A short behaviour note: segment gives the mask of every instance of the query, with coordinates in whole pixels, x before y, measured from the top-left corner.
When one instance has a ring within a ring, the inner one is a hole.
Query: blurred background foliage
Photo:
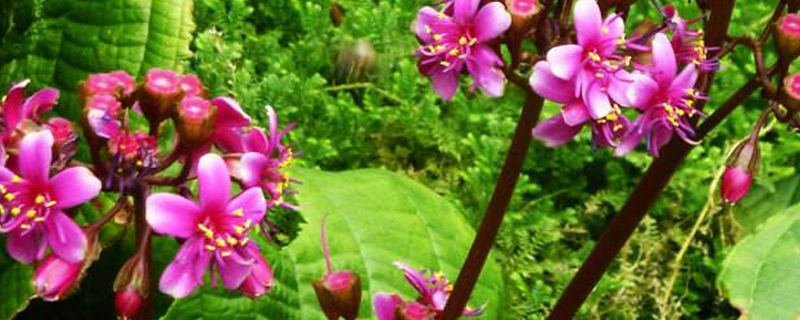
[[[281,119],[297,123],[291,138],[294,149],[303,152],[297,165],[332,170],[380,167],[402,172],[455,202],[475,227],[480,221],[500,170],[522,103],[523,93],[510,84],[503,98],[493,99],[462,87],[451,103],[436,98],[427,79],[419,75],[413,53],[417,43],[409,27],[419,8],[431,2],[426,0],[340,0],[343,22],[336,28],[331,22],[331,2],[326,0],[194,0],[194,29],[190,58],[183,60],[183,71],[197,73],[214,95],[233,95],[258,122],[265,123],[264,105],[274,105]],[[578,319],[736,319],[739,313],[723,298],[716,279],[725,255],[743,232],[731,209],[720,205],[715,177],[734,143],[745,136],[767,102],[754,94],[696,148],[673,178],[667,189],[582,309]],[[575,141],[554,150],[534,141],[495,249],[507,277],[508,308],[505,319],[543,319],[585,257],[589,254],[604,227],[622,205],[651,160],[643,151],[624,158],[615,157],[607,150],[592,150],[586,129]],[[0,65],[3,93],[12,80],[26,76],[9,67],[23,57],[33,21],[45,14],[44,0],[14,2],[0,6]],[[795,174],[800,139],[780,125],[772,127],[762,138],[762,165],[756,183],[765,190],[774,190],[777,181]],[[709,113],[755,73],[751,52],[739,48],[722,62],[705,111]],[[737,3],[730,31],[731,35],[757,35],[766,22],[777,0]],[[629,29],[646,18],[658,19],[658,13],[645,1],[637,2],[627,19]],[[674,1],[683,17],[692,18],[702,15],[693,1]],[[559,106],[547,104],[542,119],[558,111]],[[707,213],[692,236],[689,232],[704,209]],[[687,247],[680,264],[673,262],[683,246]],[[365,56],[365,43],[370,44],[375,54]],[[774,61],[774,51],[767,51],[767,61]],[[671,293],[667,292],[673,273],[675,278]]]

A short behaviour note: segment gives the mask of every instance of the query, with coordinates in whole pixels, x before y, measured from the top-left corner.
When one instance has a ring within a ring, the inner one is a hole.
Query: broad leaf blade
[[[325,269],[320,240],[320,225],[323,215],[328,214],[327,235],[334,269],[355,271],[361,275],[363,288],[360,319],[372,319],[372,297],[379,291],[396,292],[409,299],[416,298],[416,293],[406,282],[401,271],[393,265],[393,261],[403,261],[418,269],[432,269],[444,272],[453,282],[476,233],[453,206],[429,189],[403,176],[383,170],[372,169],[333,173],[299,168],[292,173],[301,181],[298,198],[302,208],[301,212],[308,223],[295,241],[279,253],[267,252],[271,262],[276,265],[277,286],[266,298],[250,302],[236,294],[209,290],[174,304],[164,319],[189,319],[227,317],[247,317],[251,319],[324,319],[311,284],[325,273]],[[471,306],[487,303],[487,312],[483,319],[498,319],[502,305],[503,280],[497,264],[491,259],[487,264],[474,292]],[[280,317],[267,315],[263,312],[282,312]]]
[[[797,270],[800,261],[800,206],[794,206],[770,218],[737,244],[726,259],[723,270],[719,278],[727,296],[733,305],[742,311],[744,318],[754,320],[796,319],[800,313],[800,274]]]
[[[18,263],[14,263],[4,267],[0,267],[0,320],[11,319],[18,313],[25,309],[29,302],[35,295],[32,279],[33,268],[31,266]]]

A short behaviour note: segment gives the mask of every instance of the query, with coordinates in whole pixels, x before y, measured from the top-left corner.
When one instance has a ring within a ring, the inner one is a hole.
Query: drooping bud
[[[193,149],[205,142],[213,131],[213,125],[215,121],[217,113],[217,107],[201,97],[195,96],[185,97],[180,103],[178,110],[177,124],[176,125],[183,146],[188,148]]]
[[[151,124],[156,126],[169,117],[175,114],[175,105],[178,101],[181,95],[179,76],[170,70],[162,69],[151,69],[145,77],[144,94],[143,98],[140,102],[140,108],[145,116]]]
[[[330,320],[334,320],[342,317],[348,320],[354,320],[358,315],[361,299],[361,295],[362,291],[360,278],[356,273],[349,271],[339,271],[333,272],[325,234],[325,227],[327,216],[324,216],[321,225],[321,235],[324,257],[326,262],[327,272],[321,280],[317,280],[313,284],[318,301],[323,311]]]
[[[786,76],[783,81],[784,86],[782,91],[780,99],[783,104],[788,108],[792,110],[800,110],[800,73],[797,73]]]
[[[138,314],[141,309],[142,304],[144,299],[137,291],[120,291],[115,294],[115,307],[117,314],[118,320],[127,320],[132,319]]]
[[[134,318],[141,308],[142,303],[147,297],[149,293],[148,289],[149,285],[149,272],[147,262],[142,253],[138,252],[125,263],[118,273],[114,283],[115,299],[115,307],[119,319],[125,320]]]
[[[53,254],[49,254],[44,260],[36,269],[34,273],[34,287],[41,298],[46,301],[55,301],[60,299],[72,290],[80,276],[83,265],[83,262],[71,263],[62,260]]]
[[[752,182],[752,178],[756,175],[760,161],[760,150],[756,139],[747,139],[736,146],[726,162],[726,169],[723,175],[721,185],[721,196],[724,201],[730,203],[735,203],[742,199],[748,191]]]
[[[274,285],[274,278],[268,263],[254,247],[248,247],[244,250],[251,250],[251,256],[255,261],[250,274],[241,285],[238,290],[250,298],[255,299],[261,297],[264,293],[269,292]]]
[[[793,61],[800,53],[800,15],[789,13],[779,19],[776,24],[774,35],[775,40],[778,51],[780,57],[786,61]]]

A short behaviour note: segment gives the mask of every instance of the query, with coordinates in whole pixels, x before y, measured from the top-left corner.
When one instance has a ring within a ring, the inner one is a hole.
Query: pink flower
[[[40,297],[46,301],[55,301],[59,300],[73,288],[77,282],[83,269],[84,262],[67,262],[54,255],[49,255],[36,269],[34,273],[34,286]]]
[[[658,156],[660,148],[670,140],[674,133],[687,142],[693,143],[694,130],[688,119],[700,113],[693,106],[695,99],[702,99],[693,88],[698,76],[698,72],[694,64],[688,65],[677,75],[677,62],[670,42],[663,33],[657,33],[652,42],[652,56],[653,64],[649,70],[649,75],[640,73],[632,74],[633,82],[626,87],[625,92],[628,101],[643,113],[634,123],[615,151],[616,155],[622,155],[632,150],[644,136],[651,154]]]
[[[50,178],[49,173],[52,157],[53,135],[48,131],[42,131],[26,135],[21,142],[19,154],[19,177],[6,168],[0,166],[0,191],[2,195],[0,202],[0,232],[9,233],[6,245],[10,255],[20,262],[29,263],[42,258],[47,246],[51,247],[57,257],[69,263],[77,263],[84,259],[87,242],[83,232],[73,220],[65,214],[62,210],[79,205],[97,196],[101,188],[101,182],[85,167],[70,167]]]
[[[603,20],[597,3],[593,0],[579,0],[575,6],[573,15],[577,37],[577,44],[570,44],[554,47],[546,53],[552,75],[565,81],[571,81],[575,83],[574,96],[581,97],[592,119],[600,119],[615,110],[609,98],[614,98],[617,103],[626,105],[626,101],[617,93],[620,87],[626,86],[627,74],[621,67],[629,65],[629,58],[623,59],[615,53],[618,44],[624,41],[624,22],[619,16],[613,15]]]
[[[170,193],[157,193],[148,197],[146,207],[146,218],[151,227],[157,232],[179,238],[186,239],[175,258],[167,267],[160,280],[160,290],[177,298],[187,297],[203,282],[203,276],[208,269],[217,269],[226,288],[231,289],[238,289],[251,274],[256,259],[250,246],[256,246],[247,236],[250,229],[261,221],[266,212],[266,203],[261,188],[249,188],[230,201],[230,179],[228,170],[222,158],[214,154],[207,154],[200,159],[198,169],[199,203]],[[216,283],[216,277],[212,275],[212,283]]]
[[[511,19],[503,4],[495,2],[488,3],[478,10],[480,0],[455,0],[452,5],[452,16],[429,7],[423,7],[418,13],[412,28],[424,45],[417,50],[416,54],[420,59],[418,65],[421,72],[431,78],[436,93],[446,100],[451,100],[459,84],[459,76],[465,66],[474,79],[473,90],[477,85],[490,96],[502,96],[506,77],[498,68],[504,63],[486,43],[498,37],[510,27]]]
[[[254,299],[261,297],[264,293],[269,292],[274,285],[275,281],[269,264],[261,255],[255,246],[249,246],[245,249],[250,251],[250,256],[253,257],[254,261],[250,275],[245,278],[238,290],[248,297]]]
[[[50,110],[56,104],[59,97],[59,91],[52,88],[46,88],[38,91],[28,98],[25,98],[25,90],[30,82],[28,79],[14,85],[0,101],[0,115],[2,118],[2,132],[0,132],[0,136],[4,145],[8,147],[13,144],[16,131],[25,119],[32,119],[38,122],[42,113]]]

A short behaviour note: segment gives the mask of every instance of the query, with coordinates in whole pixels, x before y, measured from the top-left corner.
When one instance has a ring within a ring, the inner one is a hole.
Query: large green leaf
[[[24,310],[30,300],[34,297],[35,293],[32,280],[32,266],[16,263],[12,263],[4,266],[0,266],[0,320],[12,319],[18,313]]]
[[[279,252],[269,248],[268,255],[274,263],[278,285],[265,299],[250,301],[236,294],[208,289],[202,293],[175,303],[163,319],[324,319],[311,284],[325,272],[322,250],[320,244],[320,223],[323,215],[328,214],[327,234],[334,268],[338,270],[352,270],[362,275],[363,289],[360,319],[370,319],[373,295],[379,291],[397,292],[408,298],[415,298],[415,292],[406,282],[401,271],[393,265],[393,261],[402,261],[418,268],[441,270],[451,279],[455,278],[468,250],[475,233],[459,212],[449,203],[429,189],[403,176],[383,170],[371,169],[334,173],[305,169],[294,170],[295,177],[302,181],[298,198],[302,208],[301,212],[308,223],[295,241]],[[490,258],[473,294],[473,305],[487,302],[487,314],[484,319],[498,319],[503,303],[503,284],[498,265]]]
[[[13,81],[29,77],[36,86],[54,86],[62,90],[61,104],[57,110],[60,114],[74,118],[78,115],[77,100],[77,91],[80,81],[85,80],[89,73],[123,69],[136,77],[152,67],[177,68],[182,60],[190,56],[189,45],[193,28],[192,16],[193,0],[36,0],[34,7],[37,19],[25,36],[24,54],[4,66],[0,75],[3,88]]]
[[[726,259],[720,278],[720,282],[732,304],[742,311],[744,319],[759,320],[796,320],[800,314],[800,272],[796,269],[800,264],[800,204],[787,209],[770,218],[737,244]]]
[[[784,178],[776,182],[772,188],[764,186],[757,186],[752,189],[744,199],[734,207],[734,217],[737,223],[745,233],[749,233],[755,230],[762,223],[772,216],[797,203],[800,202],[800,174],[796,174]],[[800,168],[799,162],[796,168]]]

